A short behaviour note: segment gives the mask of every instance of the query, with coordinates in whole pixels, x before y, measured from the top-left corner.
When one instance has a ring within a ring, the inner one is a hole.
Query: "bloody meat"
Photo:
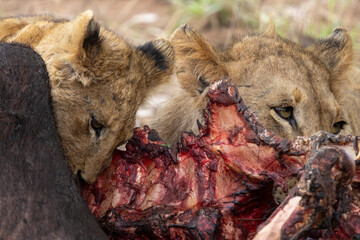
[[[192,132],[184,133],[180,142],[174,146],[169,146],[162,141],[155,130],[145,127],[134,129],[134,136],[127,142],[126,151],[115,150],[111,165],[101,175],[94,184],[82,186],[83,196],[104,230],[111,239],[303,239],[309,238],[348,239],[360,237],[360,212],[359,193],[360,163],[354,160],[358,152],[358,139],[354,136],[331,135],[325,132],[320,132],[310,138],[300,137],[295,141],[284,139],[273,134],[264,128],[238,95],[237,89],[226,78],[211,86],[208,94],[209,102],[204,112],[206,121],[203,127],[199,124],[200,132],[197,137]],[[289,193],[291,182],[296,184]]]

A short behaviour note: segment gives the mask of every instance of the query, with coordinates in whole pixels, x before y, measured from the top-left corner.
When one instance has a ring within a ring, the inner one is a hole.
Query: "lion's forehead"
[[[237,60],[232,59],[225,66],[230,77],[238,87],[240,93],[247,102],[251,102],[254,108],[262,108],[265,106],[274,106],[286,103],[304,111],[306,113],[311,113],[329,116],[330,119],[335,118],[339,111],[337,102],[332,92],[331,92],[329,83],[330,75],[326,68],[314,58],[311,54],[306,51],[302,50],[296,53],[296,49],[284,49],[282,44],[274,46],[269,50],[254,49],[257,53],[240,56]]]
[[[286,70],[287,66],[289,71],[293,70],[298,71],[305,68],[307,72],[314,74],[322,74],[327,71],[325,67],[318,58],[314,57],[313,53],[302,46],[294,42],[281,38],[276,38],[260,35],[258,36],[253,36],[247,37],[238,42],[226,51],[221,54],[221,60],[225,62],[238,62],[247,65],[255,64],[260,61],[263,67],[278,67],[271,71],[276,71],[277,69]]]
[[[232,75],[233,72],[237,72],[237,76],[231,76],[233,80],[241,82],[249,82],[261,84],[266,81],[267,85],[295,84],[306,87],[319,94],[325,88],[329,89],[329,73],[324,64],[309,51],[297,44],[280,38],[255,37],[243,41],[236,44],[233,48],[228,50],[231,56],[222,60],[231,62],[227,66],[229,74]],[[234,69],[242,69],[242,71],[236,70]]]
[[[283,38],[263,35],[257,35],[255,36],[248,36],[235,43],[232,47],[227,50],[235,58],[241,56],[259,54],[257,55],[280,54],[293,54],[291,53],[300,54],[298,53],[305,54],[310,53],[304,48],[300,45],[296,43]]]

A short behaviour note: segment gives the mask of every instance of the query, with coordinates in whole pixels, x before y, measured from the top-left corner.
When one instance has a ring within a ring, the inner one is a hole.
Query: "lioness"
[[[130,45],[111,31],[107,30],[94,21],[92,11],[88,10],[73,20],[60,20],[47,16],[43,16],[12,18],[5,18],[0,21],[0,39],[4,42],[18,42],[28,44],[38,52],[45,61],[49,75],[52,89],[53,106],[59,132],[64,150],[68,158],[70,167],[74,173],[80,172],[83,179],[90,183],[94,182],[102,169],[108,165],[113,151],[117,146],[131,135],[135,120],[135,112],[150,90],[167,80],[173,71],[173,48],[168,40],[158,39],[147,43],[137,48]]]
[[[332,91],[333,85],[342,81],[345,76],[352,69],[352,43],[348,32],[341,28],[336,28],[328,38],[320,40],[308,48],[303,47],[276,34],[274,27],[272,23],[264,33],[246,35],[224,51],[215,51],[211,45],[197,32],[186,25],[182,26],[174,32],[171,38],[171,42],[175,48],[176,70],[181,89],[178,95],[169,100],[164,107],[160,109],[153,125],[163,139],[170,143],[176,142],[182,132],[191,130],[198,133],[196,119],[202,120],[202,110],[205,106],[207,100],[206,95],[210,84],[227,76],[237,85],[240,95],[266,128],[283,137],[293,139],[299,136],[308,136],[320,130],[324,130],[336,134],[341,133],[346,134],[353,131],[349,124],[348,115],[340,106]]]

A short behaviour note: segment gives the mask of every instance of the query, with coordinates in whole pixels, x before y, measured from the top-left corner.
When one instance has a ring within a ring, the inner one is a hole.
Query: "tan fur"
[[[326,39],[318,41],[315,45],[306,49],[299,45],[277,35],[272,24],[264,33],[246,35],[224,51],[215,51],[209,42],[204,39],[200,34],[185,25],[176,30],[172,36],[171,41],[175,49],[176,68],[177,76],[182,88],[179,94],[172,99],[160,110],[153,127],[159,131],[161,137],[170,143],[174,143],[179,137],[181,132],[191,130],[197,134],[196,118],[202,121],[202,111],[207,101],[206,94],[210,84],[224,76],[228,76],[237,86],[240,94],[250,108],[257,116],[262,124],[271,131],[284,137],[293,139],[299,136],[309,136],[318,131],[323,130],[333,133],[337,132],[336,125],[344,121],[341,133],[345,134],[353,132],[355,128],[351,126],[352,122],[344,108],[340,106],[338,101],[341,96],[336,98],[332,92],[334,85],[343,83],[346,74],[351,71],[352,61],[352,49],[350,36],[344,29],[338,28]],[[282,118],[276,111],[276,107],[293,107],[293,120]],[[355,133],[360,134],[357,129]]]
[[[360,106],[360,69],[356,67],[352,67],[350,70],[345,73],[342,81],[338,81],[332,84],[331,88],[332,88],[334,94],[337,99],[342,110],[347,113],[349,123],[352,128],[352,133],[359,136],[360,134],[360,110],[359,112]]]
[[[131,135],[135,120],[135,113],[149,91],[168,79],[173,69],[173,49],[169,41],[162,39],[153,40],[150,44],[150,51],[139,48],[135,48],[113,33],[98,25],[93,19],[93,12],[89,10],[71,21],[54,19],[48,16],[23,17],[19,18],[7,18],[0,21],[0,39],[5,42],[20,42],[30,45],[41,55],[45,62],[49,73],[52,88],[53,106],[63,146],[74,174],[80,172],[83,179],[90,183],[94,181],[101,170],[106,167],[111,159],[112,152],[117,146]]]

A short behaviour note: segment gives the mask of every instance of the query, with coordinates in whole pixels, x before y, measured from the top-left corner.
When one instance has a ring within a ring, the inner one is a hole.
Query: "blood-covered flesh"
[[[208,93],[209,103],[204,112],[206,122],[204,126],[199,125],[200,131],[198,137],[192,133],[184,133],[180,142],[172,148],[162,141],[155,130],[145,127],[134,129],[134,136],[127,142],[126,151],[115,150],[111,165],[101,175],[94,184],[82,186],[83,195],[92,211],[105,231],[111,239],[253,239],[291,239],[322,236],[330,238],[351,238],[360,234],[359,189],[360,169],[355,160],[358,149],[357,137],[351,136],[337,136],[321,132],[310,138],[299,138],[293,141],[276,136],[264,128],[238,95],[237,88],[225,79],[212,85]],[[290,182],[295,182],[296,186],[288,193]],[[283,195],[288,197],[280,204]]]

